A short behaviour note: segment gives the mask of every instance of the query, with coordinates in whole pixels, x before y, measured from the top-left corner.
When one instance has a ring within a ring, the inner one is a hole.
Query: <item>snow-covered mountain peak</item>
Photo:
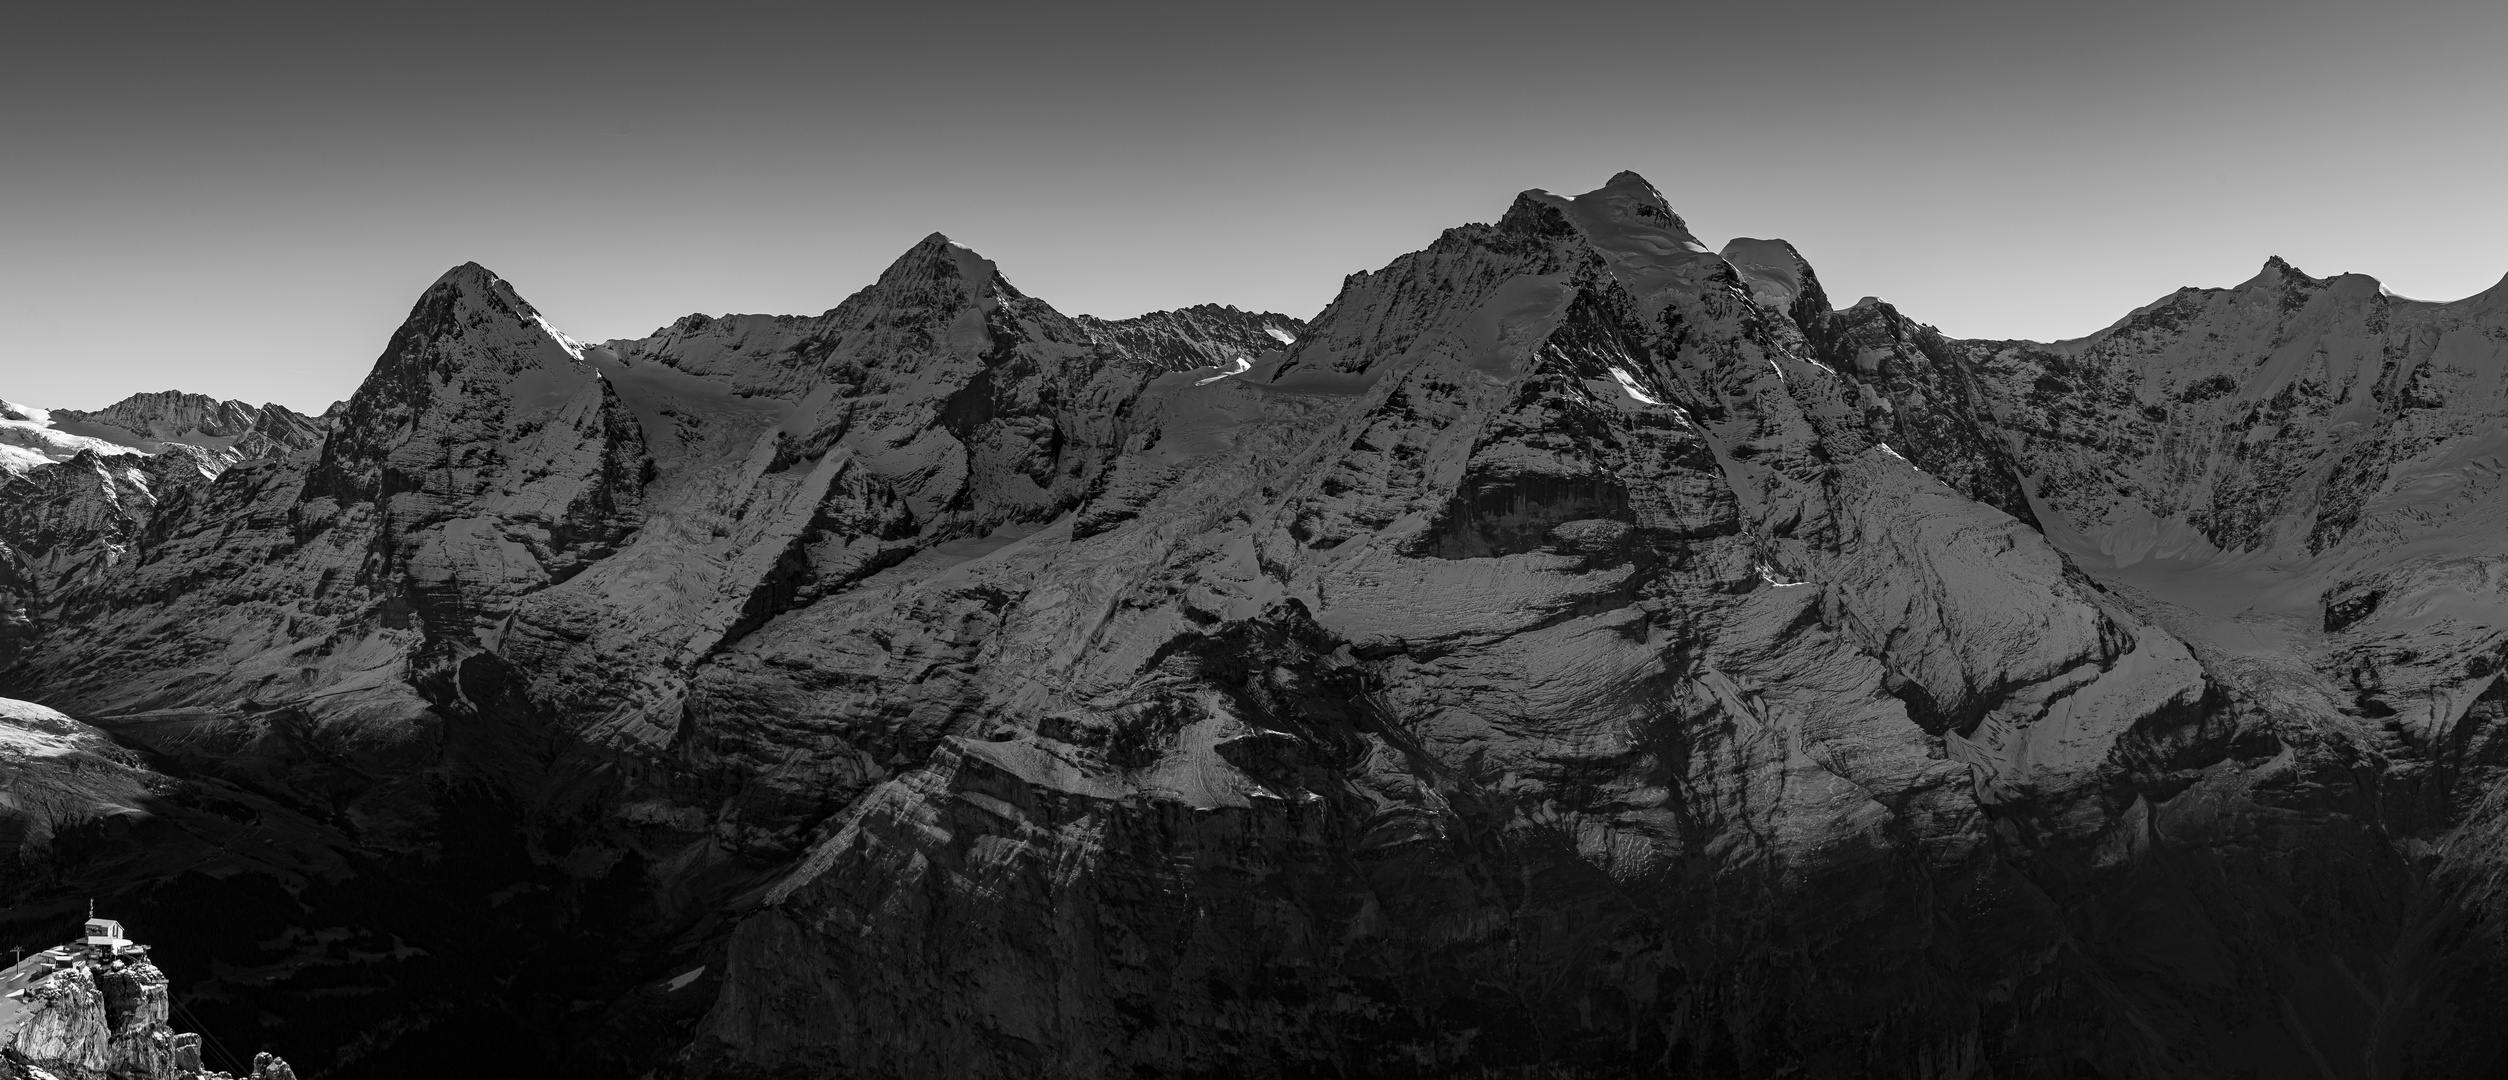
[[[394,490],[385,465],[396,458],[445,462],[470,453],[473,461],[503,455],[529,457],[579,438],[578,426],[610,424],[614,399],[584,344],[558,330],[506,280],[471,261],[444,273],[420,296],[357,391],[334,414],[319,457],[308,477],[308,490],[345,504],[386,497]]]
[[[1658,230],[1693,245],[1698,243],[1681,217],[1673,211],[1660,191],[1634,171],[1621,171],[1600,187],[1561,202],[1572,218],[1590,231],[1597,229],[1612,231],[1632,229]]]
[[[1580,199],[1602,199],[1634,209],[1639,207],[1649,216],[1668,218],[1686,228],[1685,224],[1671,208],[1661,192],[1641,175],[1632,170],[1624,170],[1615,174],[1601,187],[1585,194]]]
[[[1793,245],[1781,239],[1735,238],[1727,243],[1720,253],[1749,287],[1755,299],[1774,310],[1786,311],[1803,295],[1806,281],[1812,277],[1810,267]]]
[[[331,431],[312,479],[316,489],[348,499],[373,497],[380,489],[381,462],[410,438],[451,439],[442,429],[454,426],[466,438],[477,429],[534,424],[577,399],[596,400],[598,377],[581,344],[556,329],[505,280],[471,261],[444,273],[420,296],[357,391],[332,418]]]
[[[1694,291],[1710,280],[1729,272],[1724,260],[1700,242],[1652,185],[1634,172],[1623,171],[1602,187],[1571,198],[1539,190],[1527,191],[1518,201],[1534,201],[1555,208],[1609,262],[1615,275],[1646,305],[1657,308],[1666,290]]]
[[[449,269],[432,284],[429,295],[441,288],[469,303],[534,324],[558,343],[561,348],[579,359],[584,343],[560,331],[533,305],[522,297],[510,282],[475,261],[470,261]]]
[[[585,344],[558,329],[505,279],[475,262],[466,262],[443,273],[421,298],[401,330],[405,335],[414,329],[430,335],[455,334],[490,347],[506,373],[515,374],[535,369],[589,374],[584,362]]]

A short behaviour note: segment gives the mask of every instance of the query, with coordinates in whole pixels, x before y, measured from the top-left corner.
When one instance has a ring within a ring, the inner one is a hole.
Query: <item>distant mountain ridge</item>
[[[323,422],[272,403],[257,406],[178,391],[135,394],[101,410],[39,409],[0,400],[0,469],[16,475],[47,462],[64,462],[80,453],[157,455],[188,446],[207,479],[236,462],[280,455],[312,445],[321,436]]]
[[[576,341],[483,266],[456,266],[422,293],[356,393],[302,446],[204,471],[178,438],[149,459],[79,452],[0,486],[0,693],[50,706],[98,737],[78,817],[1,829],[42,860],[9,900],[30,914],[99,894],[133,910],[247,926],[196,938],[210,1025],[286,1017],[292,1058],[328,1075],[497,1067],[578,1076],[2264,1076],[2480,1076],[2503,1061],[2508,798],[2508,286],[2444,305],[2393,298],[2365,277],[2312,278],[2277,260],[2236,288],[2180,291],[2076,342],[1952,340],[1876,298],[1839,309],[1793,244],[1747,237],[1710,250],[1646,180],[1629,172],[1574,197],[1537,190],[1345,284],[1312,320],[1205,305],[1117,321],[1065,315],[939,233],[820,315],[687,317],[638,340]],[[132,438],[235,431],[226,403],[172,397],[115,415]]]

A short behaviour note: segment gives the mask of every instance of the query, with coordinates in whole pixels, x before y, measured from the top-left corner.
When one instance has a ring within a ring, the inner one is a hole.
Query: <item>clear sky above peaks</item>
[[[1711,246],[1744,235],[1794,240],[1840,304],[1875,294],[1956,336],[2058,338],[2087,334],[2180,285],[2230,286],[2278,253],[2309,273],[2367,272],[2403,295],[2452,300],[2508,274],[2508,141],[2498,137],[2508,80],[2508,4],[2259,2],[1670,4],[1617,4],[713,5],[60,5],[13,14],[0,66],[0,399],[92,409],[135,391],[178,388],[316,410],[353,390],[422,288],[462,260],[485,263],[577,338],[639,336],[687,312],[820,312],[860,287],[925,234],[938,229],[994,259],[1014,283],[1066,311],[1117,316],[1205,301],[1313,315],[1350,272],[1377,267],[1457,223],[1495,220],[1520,188],[1587,191],[1623,168],[1647,175]]]

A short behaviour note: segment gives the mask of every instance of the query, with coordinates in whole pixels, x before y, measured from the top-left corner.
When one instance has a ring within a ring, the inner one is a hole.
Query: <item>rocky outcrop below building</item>
[[[20,992],[23,1014],[16,1019],[16,1027],[0,1045],[0,1056],[22,1060],[80,1080],[102,1076],[108,1068],[118,1063],[118,1040],[129,1032],[115,1030],[108,1015],[104,996],[89,968],[81,963],[53,973],[44,983]]]
[[[204,1066],[199,1033],[176,1032],[171,1025],[168,981],[153,963],[133,958],[81,958],[61,962],[33,986],[13,992],[0,1021],[0,1077],[9,1080],[239,1080],[235,1075]],[[294,1080],[293,1071],[274,1054],[258,1054],[249,1073],[250,1080]]]

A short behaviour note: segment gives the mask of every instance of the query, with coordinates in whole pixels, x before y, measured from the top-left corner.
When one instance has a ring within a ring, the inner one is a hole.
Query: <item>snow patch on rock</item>
[[[1609,369],[1612,376],[1629,398],[1643,404],[1661,406],[1663,402],[1647,393],[1625,369],[1615,366]]]
[[[1238,375],[1242,375],[1252,367],[1252,362],[1249,358],[1239,357],[1234,362],[1231,368],[1220,370],[1218,374],[1196,380],[1194,385],[1205,385]]]
[[[16,754],[31,757],[56,757],[93,748],[104,738],[100,733],[58,711],[36,703],[0,697],[0,755]]]

